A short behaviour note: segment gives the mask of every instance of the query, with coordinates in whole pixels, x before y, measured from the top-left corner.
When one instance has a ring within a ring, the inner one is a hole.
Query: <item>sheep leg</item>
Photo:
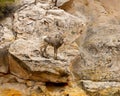
[[[48,58],[49,57],[46,50],[47,50],[48,44],[44,47],[44,57]]]
[[[57,60],[57,49],[58,48],[54,47],[54,59]]]
[[[40,49],[41,56],[44,57],[43,47],[45,46],[41,46]]]
[[[47,54],[46,50],[48,46],[49,45],[45,42],[44,41],[44,45],[40,47],[41,55],[43,57],[48,58],[48,54]]]

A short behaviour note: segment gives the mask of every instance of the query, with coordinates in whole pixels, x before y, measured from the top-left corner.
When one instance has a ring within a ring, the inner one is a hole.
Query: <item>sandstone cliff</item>
[[[120,94],[120,30],[120,10],[119,12],[120,5],[120,0],[18,0],[20,1],[15,1],[16,11],[11,15],[0,22],[0,93],[3,96],[11,96],[16,94],[18,96],[119,96]],[[58,60],[53,60],[53,47],[48,47],[49,58],[45,58],[40,55],[40,48],[44,36],[55,34],[60,32],[64,33],[65,38],[65,42],[59,49],[58,56]]]

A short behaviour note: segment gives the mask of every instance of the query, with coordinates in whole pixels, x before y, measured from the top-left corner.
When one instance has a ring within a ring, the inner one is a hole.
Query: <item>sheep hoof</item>
[[[41,56],[45,58],[49,58],[49,55],[48,54],[46,55],[41,54]]]
[[[58,58],[56,57],[54,57],[54,60],[58,60]]]
[[[46,55],[42,57],[49,58],[49,55]]]

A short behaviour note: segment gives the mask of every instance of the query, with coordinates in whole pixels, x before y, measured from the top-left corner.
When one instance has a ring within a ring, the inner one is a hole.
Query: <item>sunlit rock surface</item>
[[[52,56],[48,59],[43,57],[41,57],[39,49],[39,42],[34,43],[32,39],[30,42],[30,40],[26,41],[27,40],[17,40],[11,45],[9,50],[10,54],[9,58],[10,68],[11,72],[16,75],[22,78],[26,79],[30,79],[38,81],[50,82],[54,82],[58,83],[59,82],[64,83],[68,81],[68,77],[70,74],[69,66],[68,65],[68,61],[70,60],[65,60],[64,57],[58,57],[61,59],[57,60],[54,60]]]
[[[19,11],[14,14],[13,26],[13,30],[16,32],[17,36],[17,38],[22,38],[26,39],[33,38],[41,38],[43,36],[50,34],[58,33],[59,32],[64,32],[62,33],[66,34],[66,38],[70,40],[67,41],[74,41],[79,34],[80,36],[80,33],[83,29],[86,23],[86,20],[82,19],[86,17],[83,17],[79,18],[66,12],[63,10],[56,8],[56,7],[51,9],[49,4],[45,3],[41,3],[39,2],[35,5],[36,4],[31,4],[31,5],[26,7],[22,10]],[[72,37],[72,39],[69,38]]]
[[[5,26],[4,27],[1,23],[0,28],[0,73],[8,73],[8,69],[9,71],[8,66],[8,61],[9,63],[8,58],[8,50],[9,46],[14,40],[14,36],[11,30],[9,29]]]
[[[119,4],[120,4],[119,0],[56,0],[21,0],[16,2],[17,9],[15,13],[9,17],[0,22],[0,49],[0,93],[3,96],[11,96],[15,95],[22,96],[26,95],[31,96],[87,96],[120,96],[120,84],[119,86],[120,78],[120,73],[119,75],[120,68],[120,32],[120,19]],[[48,46],[48,53],[50,56],[49,60],[40,56],[40,47],[43,37],[49,35],[58,33],[59,32],[63,32],[65,36],[65,43],[59,48],[58,53],[58,60],[53,60],[53,48]],[[15,76],[6,76],[6,74],[12,74]]]
[[[88,31],[88,36],[87,34],[86,39],[81,48],[81,51],[79,56],[76,56],[76,57],[72,62],[74,73],[78,75],[80,79],[84,79],[89,80],[87,79],[93,80],[108,81],[106,80],[115,81],[120,81],[120,74],[118,73],[120,70],[120,49],[120,41],[119,43],[120,37],[120,27],[119,25],[115,25],[107,24],[109,25],[102,24],[100,25],[92,27],[94,28],[89,28]]]
[[[65,38],[66,42],[70,43],[74,41],[77,37],[81,35],[80,32],[82,32],[84,28],[86,21],[82,19],[65,12],[66,11],[56,8],[50,9],[50,5],[46,3],[37,2],[37,4],[30,4],[32,5],[26,7],[21,10],[16,12],[14,15],[13,25],[13,29],[16,33],[16,38],[19,40],[17,40],[12,44],[11,45],[9,51],[11,55],[9,56],[10,62],[10,71],[14,74],[20,77],[27,79],[39,80],[49,82],[47,81],[54,82],[66,82],[68,81],[68,77],[70,73],[69,70],[69,66],[70,56],[67,56],[68,54],[75,55],[74,51],[78,51],[77,50],[73,50],[65,54],[64,55],[65,51],[65,49],[60,49],[64,51],[63,53],[62,51],[59,57],[58,55],[59,60],[53,60],[51,57],[50,59],[42,58],[40,55],[40,46],[42,41],[42,36],[46,36],[50,34],[55,34],[60,32],[64,32],[62,33],[65,34]],[[46,51],[50,52],[54,49],[49,49]],[[73,48],[69,46],[71,49]],[[17,68],[17,69],[15,68],[16,66]]]
[[[87,80],[85,81],[83,81],[81,82],[84,88],[90,96],[119,96],[120,94],[120,83],[118,82],[108,82],[110,81],[106,82],[95,82]]]

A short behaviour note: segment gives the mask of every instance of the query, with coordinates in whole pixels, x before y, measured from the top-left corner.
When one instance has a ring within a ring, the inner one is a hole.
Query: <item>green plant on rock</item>
[[[0,0],[0,20],[1,20],[10,15],[14,10],[14,6],[15,0]]]

